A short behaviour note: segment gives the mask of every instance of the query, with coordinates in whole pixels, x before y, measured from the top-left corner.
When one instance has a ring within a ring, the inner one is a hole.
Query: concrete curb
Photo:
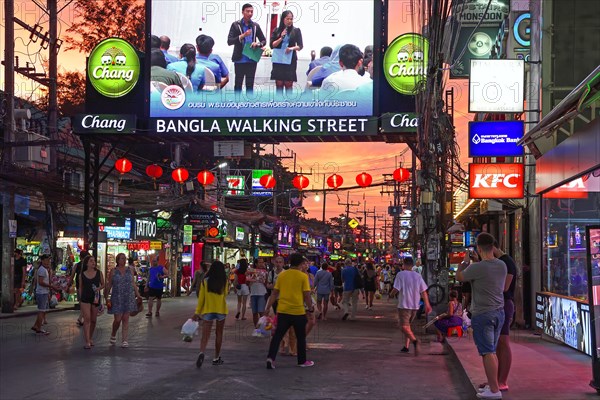
[[[445,346],[448,350],[450,355],[456,359],[461,367],[459,371],[457,371],[461,379],[466,383],[473,389],[471,393],[472,398],[476,398],[478,392],[476,387],[473,386],[473,382],[469,376],[468,373],[461,360],[458,356],[453,347],[450,343],[446,343]]]
[[[0,314],[0,320],[5,319],[17,318],[21,317],[34,316],[38,314],[37,310],[33,310],[35,311],[28,311],[9,313]],[[46,312],[49,313],[60,312],[64,311],[75,310],[75,306],[71,306],[73,307],[68,307],[52,309]]]

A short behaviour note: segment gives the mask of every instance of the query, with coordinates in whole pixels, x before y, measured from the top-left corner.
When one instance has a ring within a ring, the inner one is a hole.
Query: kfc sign
[[[469,198],[474,199],[515,199],[524,197],[524,169],[523,164],[469,164]]]
[[[588,197],[588,189],[585,182],[583,176],[543,194],[543,198],[576,198],[580,199]]]

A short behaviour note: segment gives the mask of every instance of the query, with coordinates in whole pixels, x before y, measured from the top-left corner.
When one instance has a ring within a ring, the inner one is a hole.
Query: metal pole
[[[534,127],[539,121],[540,100],[539,97],[539,85],[541,81],[541,30],[540,23],[542,15],[541,2],[537,1],[530,1],[531,25],[531,45],[530,82],[528,82],[527,101],[527,106],[531,110],[527,112],[528,129]],[[531,293],[533,297],[530,307],[531,320],[529,323],[533,324],[536,313],[535,293],[541,289],[541,271],[542,267],[541,256],[542,251],[541,240],[541,223],[542,225],[540,200],[537,196],[532,199],[529,211],[529,221],[530,231],[529,235],[530,247]],[[535,194],[535,159],[533,155],[527,154],[525,160],[526,170],[528,177],[528,193]]]
[[[1,270],[2,280],[2,313],[13,313],[13,297],[12,292],[14,263],[13,254],[14,248],[13,241],[9,236],[9,220],[14,218],[14,194],[12,188],[6,187],[2,187],[2,255],[1,262],[2,266]],[[6,115],[4,119],[4,142],[8,143],[13,140],[14,132],[14,22],[14,0],[6,0],[4,4],[5,26],[5,52],[4,56],[5,64],[5,85]],[[3,168],[12,166],[12,149],[8,148],[5,152],[6,159]]]
[[[325,222],[326,202],[326,198],[325,181],[325,174],[323,174],[323,201],[322,218],[322,222]]]

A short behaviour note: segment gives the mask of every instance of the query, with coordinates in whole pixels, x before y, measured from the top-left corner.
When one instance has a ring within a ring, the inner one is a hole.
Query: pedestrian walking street
[[[99,315],[93,349],[85,351],[81,328],[76,326],[77,310],[47,313],[49,336],[38,336],[30,330],[36,316],[25,316],[0,320],[0,398],[4,400],[27,399],[301,399],[474,399],[474,390],[454,355],[429,355],[439,348],[429,341],[434,335],[420,336],[423,341],[421,355],[400,353],[403,341],[396,325],[395,301],[378,300],[372,310],[365,310],[362,297],[356,321],[342,321],[343,312],[330,309],[327,321],[320,320],[308,339],[308,359],[315,362],[314,368],[296,368],[296,358],[279,354],[274,371],[264,367],[270,338],[253,337],[252,317],[249,308],[245,320],[235,320],[236,297],[232,293],[228,298],[229,314],[226,321],[222,354],[224,365],[214,366],[207,362],[198,370],[195,365],[200,341],[198,336],[190,343],[183,342],[180,327],[194,313],[196,296],[164,299],[160,317],[145,318],[144,313],[130,319],[129,349],[109,345],[112,315]],[[208,361],[213,356],[214,331],[206,353]],[[419,320],[415,325],[421,328],[425,320]]]

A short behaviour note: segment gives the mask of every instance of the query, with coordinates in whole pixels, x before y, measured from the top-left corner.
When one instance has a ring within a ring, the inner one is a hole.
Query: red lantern
[[[410,173],[408,169],[402,168],[397,168],[393,173],[393,179],[398,182],[403,182],[408,180],[409,178]]]
[[[146,169],[146,174],[150,177],[156,180],[157,179],[161,177],[163,173],[163,168],[156,164],[151,164],[153,165],[148,165]]]
[[[372,181],[373,180],[371,175],[365,172],[362,172],[362,173],[356,176],[356,181],[359,186],[363,187],[367,187],[371,185]]]
[[[187,169],[181,167],[176,169],[172,172],[172,179],[181,184],[187,180],[189,176]]]
[[[334,174],[327,178],[327,185],[331,188],[336,189],[340,187],[343,183],[343,179],[341,175]]]
[[[276,183],[276,181],[272,175],[266,175],[262,176],[259,181],[261,185],[262,186],[267,189],[271,189],[275,187]]]
[[[120,158],[122,159],[118,159],[115,163],[115,169],[122,174],[124,174],[128,172],[132,169],[132,164],[129,160],[125,158]]]
[[[209,185],[214,182],[215,176],[210,171],[206,170],[202,171],[200,171],[197,176],[198,181],[204,186]]]
[[[302,190],[306,188],[309,184],[309,179],[302,175],[297,175],[293,180],[292,182],[293,186],[300,190]]]

